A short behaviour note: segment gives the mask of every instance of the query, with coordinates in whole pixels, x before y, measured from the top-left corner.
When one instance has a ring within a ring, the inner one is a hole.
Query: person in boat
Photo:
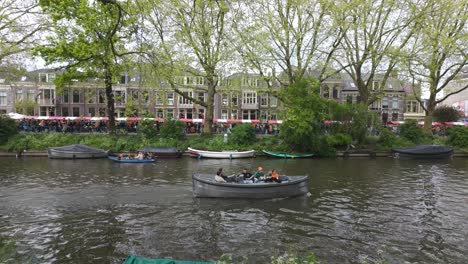
[[[123,160],[124,158],[123,152],[122,154],[121,152],[118,156],[118,160]]]
[[[249,173],[245,167],[239,175],[243,180],[247,180],[251,178],[252,176],[252,174],[250,172]]]
[[[226,182],[227,176],[225,176],[222,170],[224,169],[221,168],[220,167],[216,173],[215,180],[217,182]]]
[[[267,182],[274,182],[281,183],[280,176],[277,170],[276,169],[272,169],[271,173],[267,176],[270,176],[264,181]]]
[[[248,179],[255,181],[253,182],[258,182],[260,180],[264,180],[265,174],[264,175],[263,169],[262,167],[258,167],[257,171]]]
[[[137,160],[143,160],[144,158],[144,156],[142,152],[139,152],[137,156],[136,157]]]

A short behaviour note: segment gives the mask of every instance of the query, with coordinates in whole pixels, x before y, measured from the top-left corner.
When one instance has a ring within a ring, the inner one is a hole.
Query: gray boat
[[[453,154],[453,148],[444,146],[436,145],[418,145],[418,146],[406,148],[396,149],[392,149],[392,153],[394,158],[402,158],[423,159],[441,159],[450,158]]]
[[[108,155],[108,151],[101,149],[90,147],[85,145],[75,144],[76,145],[71,145],[59,147],[54,147],[48,148],[48,157],[52,159],[83,159],[106,158]]]
[[[215,175],[211,174],[192,174],[193,190],[193,196],[198,197],[227,198],[271,198],[290,197],[303,195],[308,193],[308,176],[288,176],[289,180],[278,183],[251,183],[247,184],[239,183],[222,183],[214,181]]]

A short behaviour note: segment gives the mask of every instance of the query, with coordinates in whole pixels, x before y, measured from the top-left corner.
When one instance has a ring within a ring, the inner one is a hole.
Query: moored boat
[[[76,145],[71,145],[59,147],[54,147],[48,148],[48,157],[52,159],[85,159],[104,158],[108,156],[108,152],[102,149],[95,148],[84,145],[78,144],[74,144]]]
[[[130,158],[119,159],[118,157],[112,156],[108,156],[108,160],[109,159],[115,162],[122,163],[151,163],[155,162],[155,159],[142,159],[144,160],[136,159],[128,159]]]
[[[189,147],[188,149],[192,156],[200,158],[210,158],[225,159],[244,158],[253,157],[255,153],[255,150],[239,151],[214,151],[202,150],[194,149]]]
[[[264,182],[260,183],[250,183],[246,184],[242,183],[231,183],[215,182],[215,176],[211,174],[192,174],[193,194],[196,197],[227,198],[271,198],[290,197],[303,195],[308,193],[308,176],[288,176],[288,180],[280,183],[273,182],[269,183]]]
[[[150,146],[146,146],[142,148],[137,151],[151,153],[158,157],[156,158],[163,159],[179,158],[181,157],[183,152],[179,151],[178,151],[176,147],[158,147]]]
[[[396,149],[392,149],[392,153],[394,158],[406,158],[427,159],[439,159],[450,158],[453,154],[453,148],[444,146],[436,145],[420,145],[413,147]]]
[[[262,150],[262,152],[269,156],[273,157],[282,158],[310,158],[314,156],[314,154],[306,153],[292,153],[280,152],[276,152],[264,150]]]

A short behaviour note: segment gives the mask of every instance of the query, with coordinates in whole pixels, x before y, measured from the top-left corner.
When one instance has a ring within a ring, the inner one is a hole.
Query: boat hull
[[[290,159],[299,158],[310,158],[314,156],[314,154],[310,154],[304,153],[305,154],[299,153],[295,154],[291,153],[278,152],[274,152],[265,150],[262,150],[266,155],[277,158],[292,158]]]
[[[106,158],[108,155],[108,153],[104,151],[105,152],[91,152],[93,153],[85,152],[87,153],[81,152],[75,152],[63,151],[51,149],[49,147],[48,152],[48,157],[52,159],[89,159]]]
[[[443,159],[450,158],[453,154],[453,149],[449,147],[433,145],[421,145],[414,147],[410,148],[396,149],[392,149],[392,156],[395,158],[400,158],[421,159]]]
[[[191,148],[187,148],[191,152],[191,156],[201,158],[227,159],[244,158],[246,158],[253,157],[255,153],[255,150],[243,151],[211,151],[199,150]]]
[[[258,198],[265,199],[270,198],[291,197],[303,195],[308,193],[308,176],[288,176],[290,180],[286,182],[278,183],[252,183],[248,184],[234,183],[220,183],[214,181],[214,175],[206,174],[192,174],[193,194],[196,197],[221,198]]]
[[[120,159],[120,160],[116,157],[109,156],[108,158],[113,161],[119,163],[151,163],[155,162],[155,159],[137,160],[139,159]]]

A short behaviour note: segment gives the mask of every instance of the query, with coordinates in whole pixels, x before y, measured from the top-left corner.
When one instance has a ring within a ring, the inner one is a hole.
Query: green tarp
[[[214,262],[210,262],[192,261],[177,260],[167,259],[153,259],[141,257],[133,256],[128,256],[123,264],[214,264]]]

